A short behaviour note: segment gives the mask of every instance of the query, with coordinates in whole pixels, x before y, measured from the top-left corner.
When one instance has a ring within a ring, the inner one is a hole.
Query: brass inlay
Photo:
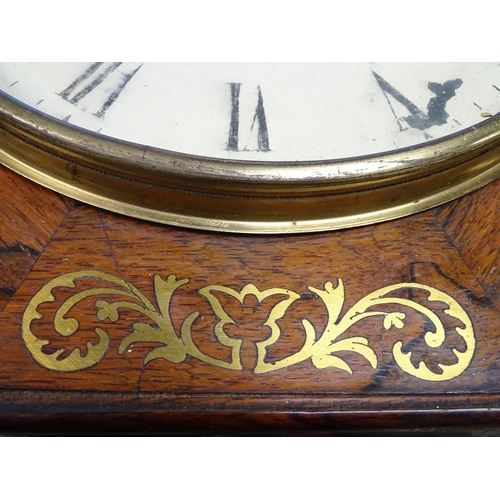
[[[78,331],[80,324],[70,313],[72,308],[86,298],[95,297],[96,318],[100,321],[116,322],[124,310],[139,312],[154,323],[155,327],[143,322],[133,322],[132,328],[119,345],[118,351],[121,355],[133,344],[140,342],[154,342],[162,345],[151,350],[144,360],[145,365],[155,359],[161,358],[173,363],[182,363],[189,356],[209,365],[230,370],[243,370],[242,357],[242,339],[230,338],[224,326],[235,323],[218,298],[222,293],[242,303],[247,296],[254,296],[259,304],[268,297],[277,296],[281,299],[271,309],[263,326],[269,327],[271,334],[264,340],[256,342],[257,358],[253,373],[262,374],[286,368],[309,359],[317,369],[336,368],[352,374],[352,369],[339,354],[343,352],[354,352],[365,358],[374,370],[379,358],[366,337],[356,336],[339,339],[353,324],[370,317],[380,317],[383,330],[404,328],[406,315],[403,311],[383,311],[388,306],[412,309],[434,326],[424,333],[425,344],[431,348],[438,348],[443,344],[446,334],[442,321],[433,310],[411,299],[392,296],[395,291],[406,290],[413,292],[419,290],[427,293],[427,302],[445,306],[444,314],[461,322],[454,330],[465,342],[465,350],[452,349],[457,360],[452,364],[438,364],[442,373],[435,373],[422,361],[416,366],[411,362],[412,352],[403,353],[403,343],[397,340],[392,349],[393,357],[399,368],[409,375],[428,381],[445,381],[459,376],[470,364],[475,348],[475,337],[471,320],[460,304],[447,294],[434,288],[419,283],[400,283],[379,289],[360,299],[341,317],[341,312],[345,299],[344,283],[339,278],[337,286],[327,281],[322,289],[307,287],[310,292],[321,299],[327,311],[326,324],[319,338],[312,322],[305,317],[301,321],[306,337],[301,348],[293,354],[273,362],[266,361],[268,348],[278,342],[282,334],[279,324],[293,302],[303,299],[296,292],[283,288],[272,288],[260,291],[254,284],[247,284],[239,291],[220,285],[205,286],[198,291],[208,302],[218,320],[213,329],[214,341],[231,349],[230,361],[217,358],[202,351],[193,336],[193,324],[201,314],[197,311],[190,312],[183,320],[180,328],[175,329],[171,317],[171,299],[178,288],[188,283],[188,279],[179,280],[172,274],[165,280],[158,275],[154,275],[154,293],[158,306],[154,305],[141,291],[131,284],[110,274],[98,271],[79,271],[65,274],[51,280],[34,295],[25,310],[22,322],[22,339],[33,357],[42,367],[61,372],[72,372],[92,367],[104,358],[110,343],[110,337],[104,328],[95,327],[98,343],[88,342],[85,355],[77,346],[68,355],[64,347],[49,354],[43,350],[50,342],[35,335],[32,330],[33,323],[45,318],[38,310],[39,305],[56,301],[53,291],[60,287],[76,288],[76,280],[99,280],[105,282],[103,286],[89,288],[72,294],[58,307],[53,320],[53,327],[60,336],[69,337]],[[116,300],[104,300],[103,296],[117,296]]]

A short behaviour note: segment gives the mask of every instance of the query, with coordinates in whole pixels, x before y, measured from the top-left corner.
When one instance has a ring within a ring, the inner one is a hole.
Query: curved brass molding
[[[279,233],[318,231],[364,225],[404,216],[439,205],[477,189],[500,176],[500,117],[496,116],[460,133],[416,147],[399,150],[393,153],[322,162],[299,162],[293,163],[234,161],[190,156],[119,141],[86,131],[43,115],[0,92],[0,162],[37,183],[84,202],[116,212],[153,221],[194,228],[234,232]]]
[[[365,336],[340,337],[355,324],[368,318],[380,318],[382,331],[405,328],[406,315],[404,310],[412,310],[434,327],[423,333],[425,344],[432,349],[438,349],[445,341],[446,333],[444,325],[432,306],[446,306],[443,312],[448,317],[457,319],[461,325],[454,328],[454,332],[463,340],[465,348],[451,350],[457,359],[453,364],[438,364],[438,371],[432,370],[422,361],[416,366],[412,363],[412,351],[404,352],[403,342],[398,341],[393,345],[392,353],[397,366],[404,372],[419,379],[435,382],[446,381],[457,377],[470,365],[475,349],[475,337],[471,320],[460,304],[447,294],[429,286],[416,283],[400,283],[379,289],[360,299],[341,317],[346,293],[341,279],[336,286],[327,281],[322,289],[308,287],[309,292],[320,298],[327,313],[327,320],[322,332],[317,332],[313,322],[306,318],[301,319],[299,327],[305,333],[305,342],[295,353],[272,362],[267,361],[268,349],[279,342],[282,334],[279,323],[294,302],[301,300],[301,295],[285,288],[274,288],[259,290],[254,284],[248,284],[238,291],[225,286],[211,285],[202,288],[197,292],[207,300],[217,320],[213,330],[213,342],[230,349],[230,360],[218,358],[204,351],[197,342],[193,330],[193,325],[200,315],[198,311],[187,312],[179,329],[174,328],[170,312],[171,299],[178,289],[190,281],[171,275],[165,280],[158,275],[154,276],[155,305],[135,286],[115,276],[99,271],[78,271],[62,275],[51,280],[34,295],[25,310],[22,322],[22,339],[36,362],[47,369],[62,372],[72,372],[92,367],[103,359],[110,345],[109,335],[104,328],[96,327],[97,343],[87,342],[86,355],[78,347],[44,351],[51,342],[34,334],[34,324],[45,318],[38,308],[42,305],[56,301],[53,291],[60,287],[75,289],[79,280],[104,283],[70,294],[57,309],[53,321],[54,330],[62,337],[70,337],[79,330],[80,324],[70,311],[85,299],[95,298],[96,319],[103,324],[119,320],[121,311],[135,311],[144,316],[147,322],[135,322],[119,345],[118,354],[124,354],[131,345],[143,342],[161,343],[160,347],[153,347],[144,360],[144,365],[158,358],[173,363],[182,363],[189,357],[217,368],[238,371],[243,370],[242,357],[243,339],[228,336],[225,326],[236,323],[221,303],[220,294],[230,296],[242,304],[247,296],[254,296],[260,305],[268,297],[280,298],[271,308],[263,326],[270,332],[266,339],[255,342],[257,352],[253,374],[263,374],[287,368],[307,360],[317,369],[335,368],[353,374],[352,368],[343,358],[341,353],[357,353],[375,370],[378,364],[378,356]],[[424,292],[427,296],[425,305],[413,299],[402,298],[393,293],[403,290]]]

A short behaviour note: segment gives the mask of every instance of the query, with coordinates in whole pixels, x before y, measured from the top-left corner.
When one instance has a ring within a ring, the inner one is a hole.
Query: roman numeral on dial
[[[73,104],[81,104],[86,109],[90,108],[94,110],[93,114],[100,118],[102,118],[110,106],[116,101],[127,84],[141,67],[130,63],[115,62],[111,63],[96,62],[92,64],[81,74],[65,89],[58,94],[65,100]],[[102,87],[103,82],[107,82],[105,88]]]
[[[269,136],[265,112],[263,96],[260,86],[256,87],[244,86],[240,83],[229,83],[230,90],[231,108],[230,123],[226,150],[233,151],[255,151],[266,152],[270,151],[269,142]]]
[[[455,96],[455,92],[464,82],[460,79],[449,80],[443,83],[431,82],[428,83],[428,89],[436,95],[430,99],[427,105],[427,113],[425,113],[377,73],[372,72],[380,88],[384,94],[393,113],[398,122],[400,128],[402,131],[401,120],[403,120],[411,127],[421,130],[425,130],[436,125],[442,125],[446,123],[449,116],[445,109],[448,101]],[[405,107],[411,115],[398,118],[390,101],[389,96],[390,96]]]

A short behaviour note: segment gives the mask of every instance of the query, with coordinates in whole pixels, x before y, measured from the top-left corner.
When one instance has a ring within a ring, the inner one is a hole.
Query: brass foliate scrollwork
[[[266,339],[255,343],[257,348],[256,363],[253,370],[256,375],[286,368],[309,359],[317,369],[336,368],[352,374],[352,368],[339,354],[343,352],[354,352],[366,359],[373,370],[378,366],[377,354],[366,337],[358,336],[339,339],[351,326],[368,317],[380,317],[383,330],[405,328],[406,314],[402,311],[384,311],[384,307],[389,305],[414,310],[434,326],[424,334],[424,342],[431,348],[438,348],[443,344],[446,334],[442,321],[433,310],[411,299],[394,296],[394,292],[399,290],[422,291],[427,293],[427,302],[445,304],[444,314],[461,321],[462,326],[455,327],[455,331],[465,342],[465,350],[452,349],[457,359],[452,365],[439,364],[440,373],[430,370],[424,362],[415,367],[411,361],[412,351],[404,353],[402,341],[395,342],[392,352],[397,365],[407,374],[427,381],[445,381],[459,376],[470,364],[475,348],[475,340],[472,322],[460,304],[447,294],[429,286],[416,283],[400,283],[379,289],[363,297],[341,316],[345,300],[345,289],[341,279],[335,287],[331,282],[326,282],[323,289],[308,287],[309,291],[322,300],[327,312],[327,323],[319,336],[312,322],[305,317],[301,321],[305,336],[303,346],[291,355],[272,362],[266,361],[268,348],[280,340],[281,332],[279,321],[284,318],[290,306],[302,297],[296,292],[283,288],[260,290],[253,284],[247,284],[239,291],[220,285],[209,285],[200,289],[199,294],[206,299],[217,319],[213,332],[215,341],[231,350],[230,361],[219,359],[202,351],[193,337],[193,325],[200,313],[196,311],[190,312],[183,321],[179,330],[175,329],[170,316],[171,299],[180,287],[188,283],[188,279],[178,280],[174,274],[163,279],[158,275],[154,276],[155,305],[133,285],[109,274],[97,271],[80,271],[66,274],[53,279],[40,289],[30,301],[24,313],[22,324],[22,339],[33,357],[42,367],[62,372],[70,372],[92,367],[105,356],[110,342],[109,336],[105,328],[95,327],[97,343],[88,342],[85,356],[77,346],[67,356],[65,347],[48,354],[43,349],[50,342],[36,336],[32,330],[33,322],[44,319],[38,308],[41,304],[55,301],[53,290],[59,287],[76,288],[76,280],[101,280],[105,286],[93,287],[74,293],[61,304],[54,315],[53,326],[56,332],[63,337],[71,336],[79,330],[79,322],[69,314],[75,305],[90,297],[102,297],[94,302],[97,320],[101,322],[117,322],[121,311],[126,309],[138,312],[148,319],[149,323],[135,322],[118,347],[118,353],[123,354],[130,345],[139,342],[153,342],[162,344],[152,349],[143,361],[145,365],[155,359],[163,359],[173,363],[183,363],[188,356],[215,367],[238,371],[243,369],[241,354],[243,339],[227,336],[226,326],[235,322],[224,308],[217,294],[227,295],[242,304],[247,296],[254,296],[259,304],[269,297],[277,296],[280,300],[271,308],[263,326],[268,327],[270,332]]]

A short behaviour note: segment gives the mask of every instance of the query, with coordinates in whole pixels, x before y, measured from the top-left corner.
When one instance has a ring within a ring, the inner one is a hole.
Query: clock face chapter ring
[[[0,162],[30,179],[58,192],[99,207],[127,215],[158,222],[192,228],[245,233],[282,233],[319,231],[353,227],[401,217],[439,205],[477,189],[500,176],[500,115],[487,116],[479,123],[443,137],[389,151],[329,160],[317,159],[264,161],[244,158],[233,152],[227,158],[174,152],[167,149],[114,138],[51,116],[1,91],[0,96]],[[265,135],[259,132],[256,139],[261,148],[266,148]],[[415,128],[427,126],[416,113]],[[392,89],[375,79],[388,95]],[[256,111],[256,128],[262,128]],[[457,79],[445,82],[458,87]],[[257,92],[257,109],[262,98]],[[235,86],[228,86],[234,95]],[[430,110],[425,120],[431,120]]]

